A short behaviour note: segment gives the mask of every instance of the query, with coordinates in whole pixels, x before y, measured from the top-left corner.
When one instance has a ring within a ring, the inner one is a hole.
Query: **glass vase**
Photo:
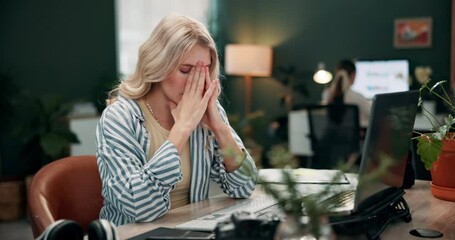
[[[310,217],[306,216],[287,215],[281,223],[277,231],[275,236],[275,240],[332,240],[336,239],[336,238],[328,222],[328,218],[325,216],[319,217],[318,221],[310,221]]]

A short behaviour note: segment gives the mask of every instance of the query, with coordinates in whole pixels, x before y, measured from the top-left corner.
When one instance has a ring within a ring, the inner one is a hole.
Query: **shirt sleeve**
[[[214,182],[218,183],[223,192],[224,192],[233,198],[247,198],[254,192],[258,172],[253,159],[246,149],[241,139],[232,127],[230,127],[231,133],[235,141],[245,154],[245,158],[239,168],[231,173],[227,173],[224,163],[224,159],[220,147],[214,138],[214,147],[213,162],[211,172],[211,177]],[[227,116],[224,110],[218,102],[221,115],[226,124],[229,124]]]
[[[108,203],[132,221],[145,222],[151,221],[165,214],[170,209],[170,200],[169,193],[177,182],[181,180],[180,162],[178,152],[175,146],[168,141],[159,148],[151,160],[147,161],[147,155],[140,142],[147,140],[147,134],[141,126],[141,122],[136,117],[121,109],[110,106],[105,111],[97,128],[97,158],[103,185],[103,196]]]
[[[366,127],[368,125],[368,121],[371,110],[371,102],[367,99],[361,94],[350,89],[347,93],[349,93],[345,96],[346,100],[346,103],[355,104],[359,107],[360,120],[360,124],[362,127]]]

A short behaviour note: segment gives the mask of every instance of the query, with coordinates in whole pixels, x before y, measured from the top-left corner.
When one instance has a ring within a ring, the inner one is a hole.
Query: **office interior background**
[[[326,69],[333,72],[336,62],[342,58],[366,59],[375,60],[406,59],[410,61],[411,89],[418,89],[419,85],[413,75],[416,66],[428,66],[432,68],[432,79],[439,80],[449,79],[454,67],[451,61],[452,41],[451,34],[453,27],[451,23],[453,0],[377,0],[373,1],[353,0],[334,1],[330,0],[280,0],[211,0],[216,18],[211,18],[211,29],[218,46],[222,67],[224,63],[224,48],[226,44],[235,43],[268,45],[273,47],[273,76],[253,79],[251,110],[264,112],[264,121],[268,124],[287,116],[287,110],[283,104],[283,97],[287,92],[286,79],[294,77],[293,102],[294,108],[319,102],[324,86],[314,82],[312,78],[319,62],[324,62]],[[7,81],[17,86],[13,92],[2,91],[2,101],[10,97],[20,96],[19,91],[38,97],[57,95],[67,103],[92,102],[102,110],[105,93],[119,77],[118,41],[116,33],[116,16],[115,1],[103,0],[59,1],[53,0],[39,1],[0,1],[0,73],[3,90]],[[11,122],[20,122],[17,117],[26,118],[28,109],[10,109],[6,112],[2,107],[1,178],[24,177],[24,163],[19,157],[20,140],[12,140],[5,133]],[[432,19],[432,31],[431,46],[423,48],[395,48],[393,41],[395,19],[428,17]],[[242,116],[244,112],[244,85],[242,76],[231,76],[223,72],[222,83],[224,90],[221,100],[228,113]],[[266,126],[254,133],[266,150],[276,143],[269,130]],[[438,104],[438,111],[444,111],[443,104]],[[6,116],[13,117],[6,122]]]
[[[283,104],[283,97],[287,92],[286,81],[290,76],[294,78],[293,107],[320,102],[323,85],[315,83],[312,78],[319,62],[324,62],[327,70],[333,71],[338,59],[345,58],[377,60],[406,59],[410,61],[411,89],[418,89],[420,85],[414,80],[413,71],[416,66],[428,66],[432,68],[432,79],[439,80],[449,79],[451,68],[451,15],[452,4],[450,0],[434,0],[373,1],[351,0],[337,1],[323,0],[283,1],[265,0],[212,0],[214,15],[210,20],[210,27],[218,46],[222,67],[224,63],[224,48],[226,44],[236,43],[268,45],[273,47],[273,69],[271,77],[253,78],[251,111],[263,111],[266,125],[287,115],[287,110]],[[116,1],[101,0],[97,1],[28,1],[1,1],[0,6],[0,71],[3,83],[10,81],[22,91],[34,96],[59,95],[66,103],[91,102],[98,104],[101,112],[105,93],[119,78],[118,43],[116,32]],[[432,31],[431,46],[423,48],[398,48],[393,45],[395,19],[428,17],[432,19]],[[228,113],[242,116],[244,112],[244,89],[242,76],[231,76],[223,72],[222,83],[224,90],[221,100]],[[23,167],[16,150],[19,145],[2,137],[2,176],[17,176],[22,174]],[[267,126],[255,133],[267,150],[274,142]],[[21,114],[2,112],[2,116],[14,115],[26,117],[27,109],[13,109]],[[4,97],[13,96],[19,92],[8,92]],[[443,106],[439,106],[439,111],[444,111]]]

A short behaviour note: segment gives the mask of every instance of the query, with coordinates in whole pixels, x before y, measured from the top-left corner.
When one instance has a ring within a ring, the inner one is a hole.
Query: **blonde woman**
[[[150,36],[139,49],[139,57],[135,73],[129,78],[122,81],[111,93],[97,128],[97,161],[103,185],[102,194],[105,200],[99,218],[107,219],[118,225],[134,222],[150,222],[172,209],[208,198],[209,184],[211,180],[217,183],[226,194],[233,198],[248,198],[254,190],[257,171],[254,162],[237,134],[230,126],[224,110],[217,100],[220,90],[219,77],[219,62],[215,43],[204,25],[188,17],[177,15],[171,15],[162,19]]]

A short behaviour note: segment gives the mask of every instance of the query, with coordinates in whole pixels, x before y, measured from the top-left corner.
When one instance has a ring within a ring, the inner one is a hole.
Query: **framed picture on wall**
[[[394,23],[394,47],[399,48],[426,48],[431,47],[432,43],[432,19],[429,17],[423,17],[421,18],[410,18],[396,19]]]

